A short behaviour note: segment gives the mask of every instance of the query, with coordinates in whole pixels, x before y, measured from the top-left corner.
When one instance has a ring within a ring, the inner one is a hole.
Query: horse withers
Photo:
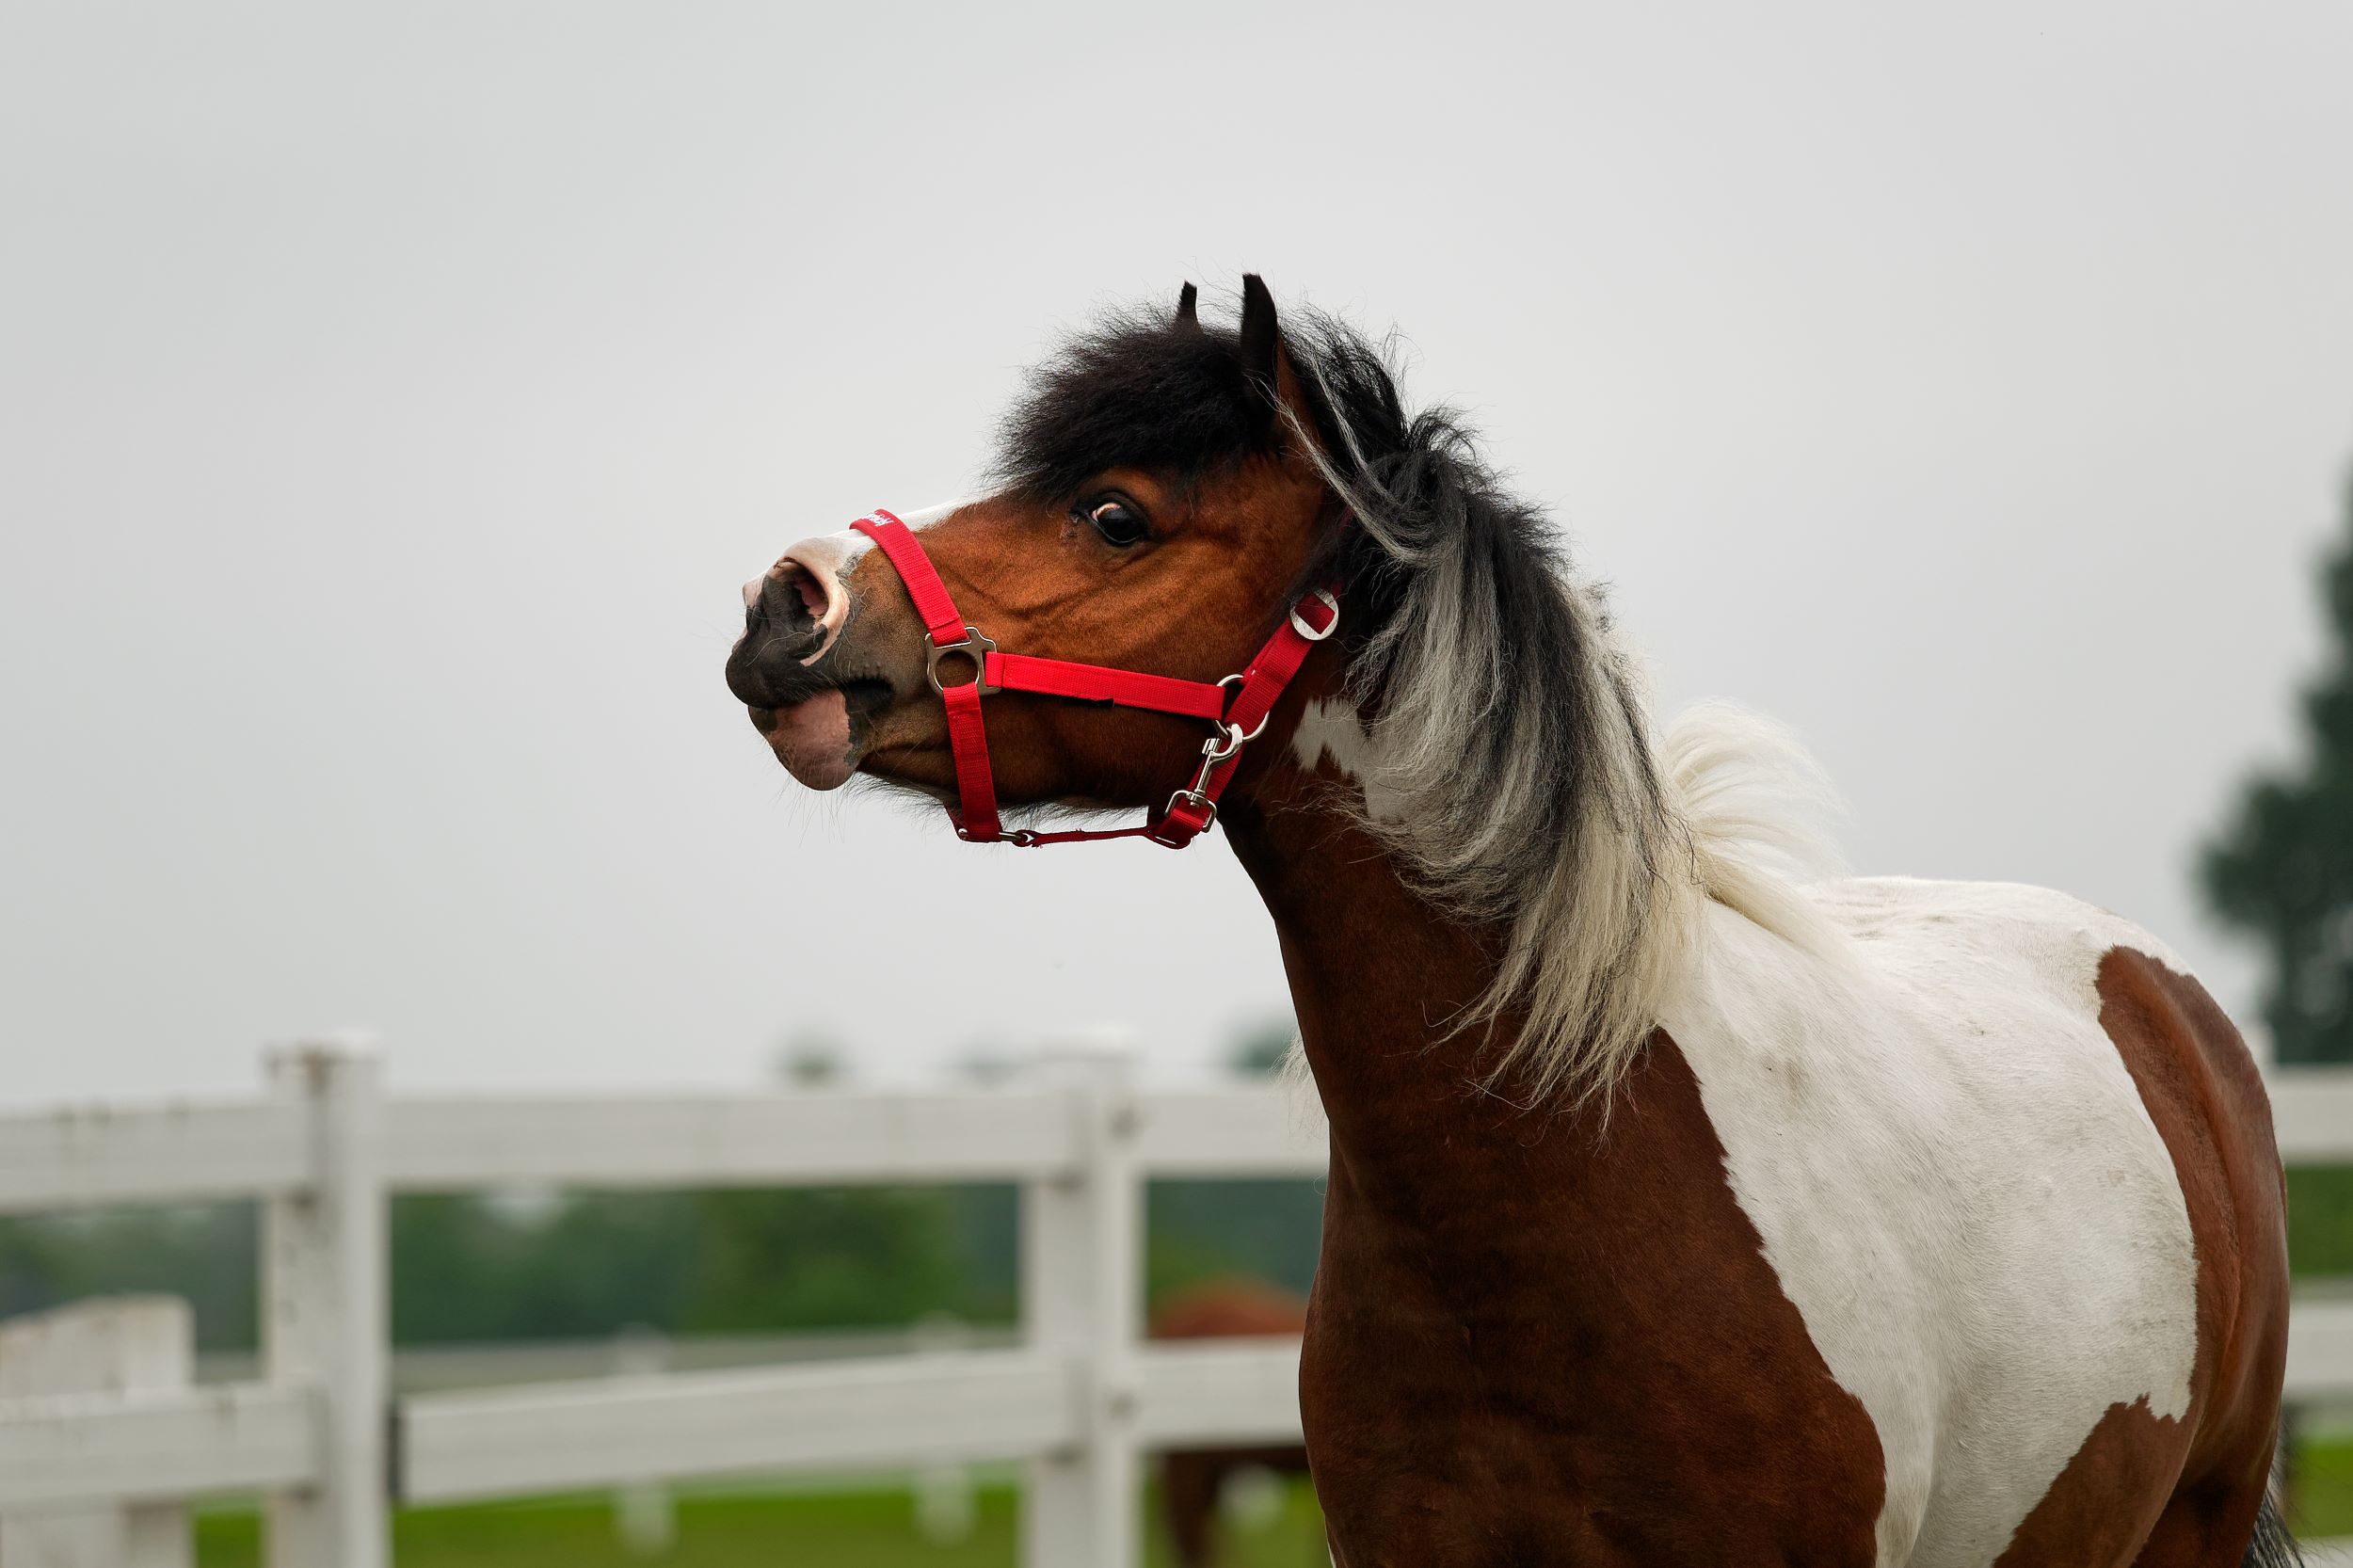
[[[1189,285],[1176,315],[1119,314],[1080,334],[1034,375],[983,500],[803,541],[751,584],[728,681],[787,769],[818,789],[861,773],[936,798],[965,838],[1038,846],[1090,836],[1049,820],[1075,811],[1140,810],[1126,831],[1179,848],[1221,824],[1276,924],[1308,1065],[1331,1125],[1332,1167],[1299,1390],[1314,1477],[1338,1564],[1753,1564],[2169,1568],[2290,1560],[2267,1496],[2288,1321],[2281,1175],[2260,1076],[2233,1025],[2160,941],[2112,914],[2040,888],[1833,875],[1806,827],[1813,783],[1801,753],[1760,720],[1707,709],[1655,734],[1630,655],[1537,509],[1508,491],[1449,413],[1407,410],[1379,350],[1333,318],[1277,309],[1252,277],[1236,328],[1205,326]]]

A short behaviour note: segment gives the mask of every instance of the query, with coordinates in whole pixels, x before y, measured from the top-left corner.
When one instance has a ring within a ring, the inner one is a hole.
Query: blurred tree
[[[194,1315],[198,1347],[202,1351],[247,1350],[257,1343],[258,1208],[251,1203],[114,1209],[0,1221],[0,1318],[92,1295],[135,1291],[164,1291],[186,1298]]]
[[[1237,1032],[1230,1042],[1224,1061],[1233,1073],[1249,1077],[1273,1077],[1281,1071],[1298,1033],[1295,1021],[1288,1015],[1270,1016]]]
[[[1151,1300],[1218,1276],[1241,1275],[1267,1281],[1304,1294],[1310,1287],[1319,1255],[1324,1183],[1301,1179],[1189,1179],[1151,1181],[1147,1191],[1146,1291]]]
[[[433,1194],[394,1199],[389,1216],[391,1324],[395,1344],[468,1342],[513,1336],[511,1302],[516,1279],[528,1271],[532,1238],[521,1221],[504,1222],[472,1195]]]
[[[952,1078],[979,1087],[998,1087],[1013,1083],[1021,1074],[1026,1064],[1019,1053],[995,1041],[984,1040],[968,1045],[950,1062],[948,1071]]]
[[[813,1089],[838,1085],[846,1080],[847,1050],[838,1040],[822,1031],[801,1030],[789,1036],[776,1055],[775,1067],[777,1079],[796,1088]]]
[[[2353,1062],[2353,485],[2346,491],[2347,535],[2323,570],[2324,600],[2331,646],[2321,673],[2302,693],[2307,754],[2294,765],[2262,773],[2249,783],[2232,819],[2201,856],[2201,880],[2215,911],[2263,945],[2269,969],[2264,1010],[2279,1062]]]
[[[956,1241],[961,1302],[955,1310],[969,1322],[1011,1323],[1017,1319],[1019,1199],[1016,1187],[999,1184],[965,1184],[947,1190]]]
[[[910,1323],[927,1313],[958,1305],[958,1267],[952,1208],[937,1190],[836,1189],[717,1192],[701,1195],[699,1213],[702,1244],[686,1325],[697,1332],[743,1332]]]
[[[391,1218],[392,1328],[399,1345],[603,1336],[633,1323],[672,1331],[683,1321],[701,1240],[694,1193],[577,1193],[546,1208],[514,1208],[466,1195],[419,1195],[395,1200]]]
[[[65,1256],[66,1246],[54,1222],[39,1219],[0,1220],[0,1318],[43,1309],[64,1299],[64,1286],[72,1267]]]

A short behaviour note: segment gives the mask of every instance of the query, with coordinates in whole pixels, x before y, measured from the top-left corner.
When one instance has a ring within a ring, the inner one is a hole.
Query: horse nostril
[[[831,603],[831,598],[827,586],[814,571],[795,562],[788,562],[791,570],[789,580],[798,593],[804,612],[813,623],[826,619]]]
[[[825,657],[850,619],[850,596],[842,576],[843,561],[827,556],[821,539],[797,545],[760,577],[744,585],[745,619],[744,632],[729,654],[727,669],[728,688],[753,712],[752,720],[766,733],[807,699],[838,686]]]
[[[812,657],[824,644],[825,629],[822,622],[823,590],[813,583],[808,570],[786,561],[756,584],[748,584],[744,639],[757,652],[797,661]],[[812,613],[808,603],[812,591],[818,595],[819,613]]]
[[[772,570],[763,587],[761,600],[776,622],[796,633],[804,633],[817,629],[826,607],[825,592],[808,569],[787,558]]]
[[[747,670],[756,667],[814,666],[824,659],[849,619],[849,598],[837,563],[829,564],[822,554],[809,562],[799,558],[801,552],[816,547],[805,542],[780,559],[761,577],[744,584],[745,624],[733,664]]]

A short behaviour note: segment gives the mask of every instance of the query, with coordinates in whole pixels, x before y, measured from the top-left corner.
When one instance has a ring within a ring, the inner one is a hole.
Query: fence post
[[[918,1531],[932,1546],[942,1546],[968,1540],[977,1525],[977,1502],[970,1466],[961,1463],[938,1463],[919,1467],[913,1478],[914,1512]],[[912,1332],[912,1353],[944,1360],[960,1355],[971,1349],[970,1326],[950,1313],[932,1313],[918,1320]]]
[[[385,1568],[388,1554],[388,1337],[386,1206],[382,1163],[382,1116],[377,1059],[362,1041],[347,1041],[273,1052],[268,1070],[274,1090],[305,1109],[310,1129],[311,1180],[307,1188],[268,1200],[264,1216],[263,1359],[268,1383],[313,1391],[322,1460],[317,1485],[272,1494],[267,1500],[267,1568]]]
[[[1067,1095],[1079,1128],[1080,1171],[1064,1179],[1027,1183],[1022,1192],[1020,1302],[1028,1342],[1073,1368],[1080,1394],[1081,1435],[1073,1448],[1030,1462],[1022,1516],[1022,1568],[1128,1568],[1139,1560],[1140,1538],[1134,1342],[1141,1329],[1143,1188],[1135,1155],[1139,1121],[1130,1055],[1122,1037],[1049,1051],[1040,1069],[1041,1086]]]
[[[624,1481],[613,1489],[612,1503],[616,1534],[629,1555],[641,1558],[660,1557],[676,1546],[676,1513],[670,1484],[661,1478],[641,1478]],[[668,1368],[671,1348],[667,1335],[642,1325],[623,1330],[613,1345],[613,1373],[616,1379],[658,1379]]]
[[[193,1360],[193,1321],[185,1301],[165,1296],[132,1296],[85,1301],[0,1323],[0,1399],[110,1391],[133,1395],[188,1386]],[[193,1559],[187,1507],[177,1501],[131,1505],[101,1511],[47,1511],[0,1519],[0,1563],[16,1568],[188,1568]]]

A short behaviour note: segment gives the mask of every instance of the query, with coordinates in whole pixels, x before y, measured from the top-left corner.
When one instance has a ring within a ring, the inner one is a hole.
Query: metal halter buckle
[[[1213,772],[1238,755],[1243,745],[1263,732],[1271,715],[1262,715],[1257,726],[1245,732],[1238,724],[1220,720],[1216,733],[1204,742],[1201,761],[1191,783],[1173,793],[1161,814],[1163,820],[1176,809],[1179,802],[1190,802],[1193,808],[1207,813],[1201,828],[1205,832],[1217,819],[1217,804],[1206,792]],[[1240,677],[1227,677],[1226,680],[1239,680]]]
[[[974,669],[973,684],[977,696],[984,696],[997,693],[1000,688],[987,683],[985,677],[985,653],[997,651],[997,645],[975,627],[967,624],[964,640],[944,644],[934,641],[927,653],[927,676],[936,692],[944,696],[946,689],[940,679],[939,667],[942,660],[952,655],[961,655],[970,660]]]
[[[1174,792],[1161,814],[1162,824],[1174,812],[1180,801],[1190,802],[1194,808],[1206,813],[1199,831],[1205,832],[1214,825],[1217,816],[1217,804],[1196,789],[1187,788]]]

